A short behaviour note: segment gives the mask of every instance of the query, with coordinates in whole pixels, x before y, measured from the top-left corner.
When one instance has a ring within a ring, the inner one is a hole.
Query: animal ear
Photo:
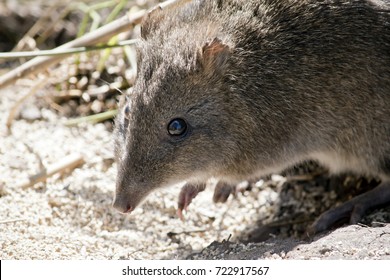
[[[156,27],[163,17],[161,13],[162,9],[159,5],[151,10],[143,17],[141,25],[141,37],[146,40],[148,36]]]
[[[229,46],[225,44],[218,38],[214,38],[211,42],[206,42],[200,51],[200,53],[198,56],[198,61],[205,70],[222,70],[225,66],[227,62],[230,55],[230,50]]]

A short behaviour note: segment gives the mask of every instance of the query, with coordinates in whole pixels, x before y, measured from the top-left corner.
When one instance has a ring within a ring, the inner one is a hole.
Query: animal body
[[[380,177],[381,183],[375,189],[323,214],[312,226],[314,233],[326,229],[341,217],[350,216],[352,222],[357,222],[367,209],[390,202],[390,1],[350,0],[198,0],[181,2],[172,8],[154,10],[144,19],[141,29],[142,39],[138,46],[138,75],[131,95],[121,106],[116,122],[115,138],[118,169],[114,207],[122,212],[130,212],[153,190],[183,181],[189,182],[183,189],[180,208],[186,208],[208,178],[215,177],[229,184],[275,172],[308,159],[317,160],[334,173],[348,171]]]

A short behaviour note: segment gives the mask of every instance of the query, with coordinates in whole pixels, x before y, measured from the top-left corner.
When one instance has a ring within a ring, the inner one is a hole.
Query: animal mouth
[[[133,207],[129,206],[127,210],[122,213],[126,214],[130,213],[135,209]]]
[[[134,210],[134,206],[130,205],[130,203],[122,201],[119,199],[115,198],[112,206],[118,211],[121,213],[126,214],[130,213]]]

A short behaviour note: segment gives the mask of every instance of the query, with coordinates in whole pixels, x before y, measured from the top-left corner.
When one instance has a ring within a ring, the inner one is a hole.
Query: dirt
[[[7,131],[5,124],[11,107],[29,90],[31,86],[13,86],[0,90],[1,143],[0,148],[1,161],[0,166],[0,259],[175,259],[198,258],[208,259],[219,258],[254,259],[258,258],[307,259],[390,259],[389,247],[390,241],[389,208],[384,208],[371,214],[367,224],[381,226],[376,228],[364,226],[350,226],[316,237],[310,242],[305,241],[301,230],[314,219],[317,211],[322,211],[321,205],[331,206],[334,202],[332,198],[341,196],[320,182],[335,182],[325,174],[314,180],[309,176],[304,183],[296,184],[293,177],[275,175],[251,185],[252,189],[229,199],[226,204],[211,204],[213,187],[209,187],[194,200],[183,222],[176,216],[177,200],[180,186],[174,186],[151,194],[142,206],[138,207],[131,215],[123,215],[115,211],[111,206],[114,191],[116,166],[113,159],[112,133],[102,124],[82,124],[77,127],[64,126],[66,120],[47,108],[40,109],[40,118],[32,121],[20,118],[13,121],[11,132]],[[81,155],[85,162],[82,166],[64,174],[51,176],[44,182],[25,188],[19,185],[29,177],[44,168],[60,162],[69,155]],[[259,226],[259,220],[271,227],[260,235],[254,229]],[[263,243],[245,243],[240,240],[255,236],[259,241],[272,237]],[[24,108],[36,103],[37,96],[26,101]],[[309,214],[304,222],[295,219],[305,212]],[[329,202],[316,202],[319,196]],[[294,222],[277,224],[287,219]],[[234,243],[221,242],[228,239]]]
[[[30,88],[11,87],[0,91],[1,137],[0,152],[1,156],[0,171],[1,175],[0,220],[0,259],[167,259],[184,258],[193,251],[200,250],[214,240],[226,238],[231,234],[238,234],[248,219],[227,213],[228,207],[239,207],[237,201],[221,206],[210,205],[211,191],[203,193],[191,208],[191,212],[187,214],[185,223],[176,217],[176,198],[180,187],[174,187],[152,194],[142,206],[135,210],[132,215],[121,215],[111,207],[115,178],[115,165],[113,161],[112,136],[104,125],[83,125],[71,128],[64,126],[65,119],[60,118],[49,109],[41,109],[42,119],[29,122],[22,119],[13,121],[12,134],[8,134],[5,125],[10,109]],[[40,183],[28,188],[21,188],[20,183],[40,170],[40,161],[47,167],[59,162],[72,153],[84,157],[85,164],[69,173],[48,178],[45,183]],[[27,100],[27,104],[34,103],[34,100]]]
[[[322,234],[309,241],[298,240],[290,238],[284,239],[273,238],[265,242],[244,244],[243,243],[219,242],[215,242],[208,246],[201,252],[189,256],[188,259],[230,259],[234,260],[241,259],[286,259],[303,260],[307,259],[314,260],[321,259],[332,260],[343,259],[354,260],[383,259],[390,260],[390,225],[379,228],[371,228],[355,225],[351,225],[326,234]]]

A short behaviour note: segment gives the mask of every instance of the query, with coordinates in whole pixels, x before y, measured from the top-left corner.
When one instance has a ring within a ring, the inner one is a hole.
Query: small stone
[[[23,108],[20,113],[20,118],[30,122],[42,119],[42,115],[40,110],[35,106],[31,105]]]

